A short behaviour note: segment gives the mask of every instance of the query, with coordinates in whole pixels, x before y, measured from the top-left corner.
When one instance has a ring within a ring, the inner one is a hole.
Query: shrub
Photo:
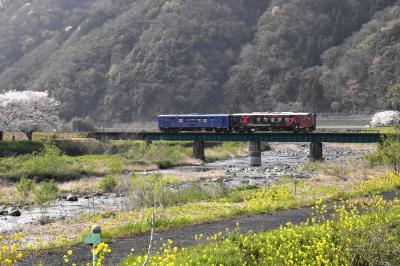
[[[73,171],[70,166],[66,158],[63,157],[60,150],[55,145],[51,144],[45,144],[45,148],[42,152],[35,156],[33,156],[26,161],[23,166],[23,172],[32,177],[38,178],[39,180],[44,179],[52,179],[55,177],[69,177],[73,175]]]
[[[210,184],[207,186],[203,186],[197,183],[188,183],[177,185],[173,185],[169,184],[169,180],[159,174],[154,174],[152,175],[133,175],[131,179],[131,183],[130,198],[131,202],[134,207],[140,207],[163,206],[163,207],[209,199],[219,197],[226,193],[227,189],[220,184]]]
[[[121,174],[123,170],[124,166],[120,158],[109,158],[107,162],[107,166],[112,174]]]
[[[126,155],[127,158],[132,160],[139,161],[148,161],[159,162],[160,167],[165,167],[173,165],[177,162],[183,159],[186,153],[185,148],[180,145],[171,145],[167,143],[161,142],[153,143],[148,145],[144,142],[135,143],[133,147],[129,149]]]
[[[83,132],[87,132],[96,131],[96,128],[91,120],[87,118],[80,118],[76,117],[72,119],[70,123],[71,123],[71,127],[73,131]]]
[[[0,157],[14,156],[18,155],[27,154],[40,151],[42,148],[43,150],[43,144],[39,142],[22,140],[23,141],[0,141]]]
[[[393,136],[387,136],[382,139],[382,143],[380,143],[376,152],[366,155],[366,159],[371,166],[386,164],[391,166],[394,172],[399,173],[400,171],[400,141],[399,137]]]
[[[97,140],[88,138],[75,138],[73,139],[56,139],[51,141],[55,146],[62,150],[64,154],[71,156],[75,156],[91,154],[101,154],[105,152],[108,146],[104,144]]]
[[[35,184],[33,180],[23,177],[16,185],[15,187],[17,191],[20,195],[21,196],[25,198],[34,190],[35,186]]]
[[[46,181],[37,186],[33,191],[35,201],[39,204],[43,204],[50,201],[54,200],[57,196],[58,192],[59,191],[56,182],[53,180],[49,180],[51,181]]]
[[[103,176],[100,180],[99,187],[102,191],[107,192],[113,192],[117,185],[117,180],[115,176],[113,175],[105,175],[107,176]]]

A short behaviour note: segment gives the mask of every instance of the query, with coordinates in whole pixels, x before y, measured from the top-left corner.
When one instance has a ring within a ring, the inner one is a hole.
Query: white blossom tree
[[[32,140],[32,135],[34,131],[49,130],[54,128],[58,122],[57,107],[59,104],[56,100],[50,97],[47,92],[29,91],[10,91],[0,95],[0,109],[5,112],[0,117],[0,131],[11,130],[16,130],[24,132],[29,140]]]
[[[0,93],[0,141],[4,140],[3,139],[3,133],[5,129],[5,116],[4,114],[5,108],[4,108],[6,104],[6,98],[2,95]]]
[[[374,115],[370,123],[371,126],[389,126],[396,125],[400,123],[400,112],[398,111],[382,111],[384,112],[379,112]]]
[[[19,114],[19,110],[18,106],[17,101],[18,94],[15,93],[15,91],[10,91],[0,95],[0,140],[3,140],[3,132],[10,129],[10,126],[14,123],[15,123]]]

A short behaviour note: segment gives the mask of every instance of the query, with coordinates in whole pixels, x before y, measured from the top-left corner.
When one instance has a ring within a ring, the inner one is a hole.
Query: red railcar
[[[307,132],[312,132],[316,127],[316,114],[312,113],[275,112],[273,113],[256,112],[250,113],[231,114],[231,130],[239,132],[266,131],[280,131]]]

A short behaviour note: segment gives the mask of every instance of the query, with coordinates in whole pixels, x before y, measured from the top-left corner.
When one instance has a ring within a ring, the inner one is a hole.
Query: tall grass
[[[134,208],[141,208],[157,206],[167,207],[168,206],[174,206],[191,202],[196,202],[221,197],[227,194],[228,190],[224,185],[218,184],[214,184],[202,185],[198,183],[187,183],[183,184],[171,183],[169,179],[158,174],[148,175],[140,175],[134,174],[131,179],[131,185],[129,197],[130,197],[131,203]]]
[[[0,177],[17,181],[22,177],[35,178],[37,182],[46,179],[52,179],[63,180],[72,178],[78,175],[78,169],[73,168],[65,156],[63,156],[58,148],[51,144],[45,144],[44,149],[36,154],[20,156],[13,158],[7,158],[1,159],[0,168]]]

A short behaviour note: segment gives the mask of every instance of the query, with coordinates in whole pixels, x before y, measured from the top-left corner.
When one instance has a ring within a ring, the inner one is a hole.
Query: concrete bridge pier
[[[310,160],[314,161],[318,161],[323,160],[323,147],[321,142],[312,142],[310,145],[310,154],[309,156]]]
[[[248,146],[249,153],[250,159],[250,166],[254,167],[261,166],[261,142],[257,141],[249,141]]]
[[[197,159],[203,160],[204,162],[205,158],[205,154],[204,150],[205,146],[204,141],[194,141],[193,144],[193,157]]]

